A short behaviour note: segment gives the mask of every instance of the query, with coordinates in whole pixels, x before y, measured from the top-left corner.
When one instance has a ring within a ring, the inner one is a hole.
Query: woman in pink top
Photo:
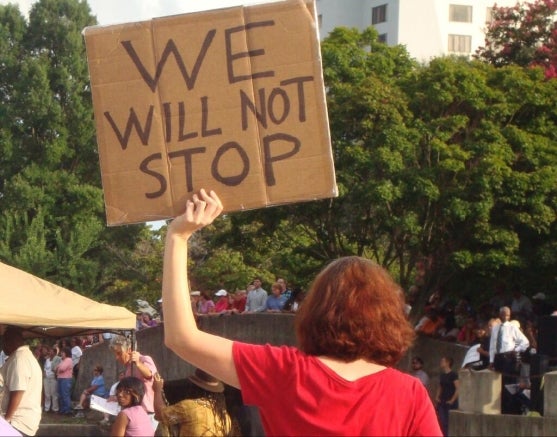
[[[202,190],[186,203],[186,211],[169,225],[164,256],[163,291],[163,309],[165,316],[165,344],[188,362],[234,387],[241,389],[244,402],[259,407],[266,435],[391,435],[442,436],[433,406],[426,390],[419,380],[393,368],[413,342],[414,332],[406,317],[402,291],[384,269],[368,260],[357,257],[346,257],[332,262],[316,278],[296,316],[296,330],[299,348],[283,346],[254,345],[233,341],[199,330],[190,307],[183,304],[189,294],[187,271],[188,240],[195,231],[213,222],[224,208],[216,193]]]
[[[198,305],[198,314],[210,314],[215,313],[215,304],[206,292],[202,292],[200,296],[200,299]]]
[[[149,437],[154,436],[154,431],[149,417],[142,404],[144,393],[144,383],[138,378],[131,376],[122,379],[116,388],[116,398],[121,408],[120,412],[116,418],[111,430],[111,436],[118,437]]]
[[[56,369],[56,373],[58,386],[60,409],[59,410],[60,414],[64,414],[69,415],[73,414],[71,402],[71,390],[73,378],[72,372],[73,370],[73,365],[71,349],[68,346],[61,349],[61,356],[62,360]]]

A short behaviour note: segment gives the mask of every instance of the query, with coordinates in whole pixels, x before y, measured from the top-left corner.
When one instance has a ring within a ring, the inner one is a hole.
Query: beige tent
[[[57,337],[114,331],[133,330],[135,326],[136,315],[124,308],[100,303],[32,275],[16,268],[0,263],[0,325],[15,325],[24,327],[26,337],[41,337],[46,336]]]

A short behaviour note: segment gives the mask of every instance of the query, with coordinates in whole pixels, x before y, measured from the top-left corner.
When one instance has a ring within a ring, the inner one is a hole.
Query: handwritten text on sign
[[[332,196],[336,194],[318,47],[311,8],[303,1],[287,1],[258,7],[234,8],[198,14],[190,14],[127,25],[85,29],[108,223],[118,224],[172,217],[181,212],[188,197],[201,186],[218,190],[227,211]]]

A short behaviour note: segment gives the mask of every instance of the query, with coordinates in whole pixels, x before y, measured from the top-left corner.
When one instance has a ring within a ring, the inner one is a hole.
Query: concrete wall
[[[201,316],[198,320],[199,329],[234,340],[247,341],[258,344],[269,343],[275,345],[295,345],[293,318],[293,314],[248,314],[244,315],[216,316]],[[141,353],[152,357],[159,371],[167,381],[181,380],[193,372],[193,368],[164,346],[164,334],[163,325],[136,332],[137,348]],[[117,378],[120,368],[108,346],[108,343],[101,343],[85,350],[80,365],[80,370],[74,393],[80,394],[83,389],[89,386],[93,376],[93,368],[99,363],[104,369],[105,384],[108,389]]]
[[[198,325],[202,330],[234,340],[243,341],[257,344],[288,345],[294,346],[296,342],[294,330],[294,314],[247,314],[245,315],[217,316],[203,316],[198,319]],[[160,373],[168,382],[183,379],[193,372],[193,368],[164,346],[164,335],[163,326],[149,328],[136,333],[138,349],[141,353],[152,357],[155,362]],[[419,355],[424,361],[424,369],[429,374],[431,382],[429,387],[430,393],[434,394],[438,385],[439,375],[439,362],[442,356],[452,356],[455,361],[455,371],[459,366],[466,352],[467,348],[451,343],[436,340],[426,337],[418,337],[413,347],[399,363],[398,368],[408,373],[411,369],[410,363],[412,355]],[[89,385],[93,375],[92,370],[98,364],[103,365],[105,382],[108,389],[117,378],[119,368],[106,342],[85,350],[80,367],[76,390],[73,392],[78,394]]]
[[[465,412],[487,414],[501,414],[501,389],[502,379],[501,374],[487,369],[479,371],[473,371],[468,369],[464,369],[459,372],[459,410]]]
[[[449,423],[449,436],[456,436],[530,436],[535,437],[540,436],[555,436],[557,432],[557,418],[551,417],[535,417],[516,415],[494,415],[475,413],[469,413],[456,410],[450,412]]]
[[[487,370],[473,373],[463,369],[460,373],[461,385],[461,393],[458,411],[451,411],[449,421],[449,435],[456,436],[476,436],[480,435],[499,436],[557,436],[557,403],[553,400],[557,399],[557,372],[549,372],[544,374],[544,416],[540,418],[538,414],[532,416],[497,414],[500,410],[501,374]]]

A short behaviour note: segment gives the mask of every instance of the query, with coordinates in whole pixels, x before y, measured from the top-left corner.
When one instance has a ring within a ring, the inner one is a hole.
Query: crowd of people
[[[271,284],[271,294],[263,288],[261,278],[255,278],[252,282],[247,285],[246,289],[241,289],[234,292],[228,292],[224,289],[220,289],[214,293],[195,291],[190,291],[190,298],[194,315],[222,315],[256,313],[273,312],[296,312],[304,298],[305,294],[300,287],[295,287],[293,290],[289,288],[285,279],[278,277],[275,282]]]
[[[3,352],[6,358],[0,364],[1,408],[3,419],[24,435],[35,435],[43,413],[67,416],[83,417],[83,410],[88,409],[93,395],[103,398],[108,397],[109,393],[106,389],[102,365],[94,366],[90,384],[79,394],[74,393],[77,378],[84,349],[108,341],[117,361],[125,366],[125,375],[132,375],[131,365],[133,361],[133,375],[144,379],[140,381],[148,386],[148,380],[152,380],[156,368],[150,359],[142,356],[136,352],[131,352],[128,339],[122,336],[100,335],[77,336],[70,338],[62,338],[50,344],[39,344],[31,350],[24,340],[22,328],[8,325],[3,334]],[[145,400],[150,402],[145,409],[151,412],[150,419],[154,417],[153,398],[153,391],[147,388]],[[72,402],[72,398],[79,399],[76,403]],[[103,423],[109,423],[106,416]],[[114,386],[110,391],[114,394]]]
[[[460,367],[475,371],[488,369],[501,373],[501,412],[505,414],[528,414],[532,408],[536,408],[535,401],[531,396],[532,380],[537,379],[539,385],[542,375],[531,375],[531,365],[538,352],[538,322],[541,317],[557,316],[554,306],[547,301],[544,293],[538,292],[530,298],[515,286],[508,295],[500,284],[488,301],[475,307],[469,298],[461,298],[454,306],[450,301],[442,302],[438,293],[432,294],[422,316],[414,327],[416,333],[441,340],[463,345],[469,348]],[[441,359],[439,388],[434,398],[442,431],[447,436],[448,422],[448,410],[458,407],[458,373],[453,370],[454,361],[451,356]],[[413,357],[411,373],[427,387],[430,383],[429,377],[423,369],[423,360],[419,357]]]
[[[119,405],[118,414],[115,419],[106,412],[99,424],[112,427],[111,435],[127,435],[131,432],[138,432],[142,435],[150,435],[145,428],[146,421],[138,411],[144,410],[154,433],[158,422],[155,418],[155,397],[160,398],[163,386],[155,380],[162,381],[154,363],[151,359],[131,350],[128,338],[107,333],[60,339],[51,343],[43,342],[36,345],[31,349],[25,343],[18,327],[13,327],[4,334],[3,343],[8,343],[8,352],[2,351],[1,368],[10,354],[19,355],[9,349],[10,336],[16,336],[18,348],[23,347],[21,353],[27,353],[38,366],[42,374],[39,381],[35,380],[33,389],[26,387],[24,400],[19,409],[35,404],[34,414],[9,413],[9,394],[1,396],[6,405],[1,411],[14,427],[27,435],[35,435],[42,413],[54,414],[81,418],[90,407],[92,396],[96,396]],[[289,289],[284,278],[278,278],[271,286],[271,294],[264,289],[260,278],[255,278],[245,289],[229,293],[221,288],[212,296],[206,292],[192,291],[190,297],[194,315],[222,315],[273,312],[297,312],[304,295],[301,289]],[[94,365],[89,385],[79,393],[74,393],[79,372],[81,358],[85,349],[108,341],[116,359],[126,369],[109,389],[105,384],[103,364]],[[161,314],[154,318],[150,312],[141,309],[136,312],[136,331],[157,326],[161,323]],[[176,424],[176,416],[161,412],[157,416],[168,421],[169,428]],[[41,394],[38,402],[29,400],[31,395],[36,397],[37,385]],[[182,408],[184,404],[177,400],[173,411]],[[205,375],[205,379],[212,377],[199,369],[197,374]],[[153,383],[158,389],[158,394],[153,389]],[[125,389],[117,390],[120,383]],[[225,425],[231,430],[232,422]],[[214,394],[205,398],[215,399]],[[223,417],[215,412],[214,417]],[[182,429],[188,429],[186,425],[182,425]],[[218,429],[223,430],[221,422]],[[140,382],[131,380],[136,377]]]
[[[32,351],[25,342],[21,328],[8,325],[3,335],[3,352],[7,357],[1,365],[0,376],[3,387],[1,408],[5,420],[9,422],[17,429],[25,435],[34,435],[38,427],[43,407],[46,413],[52,412],[64,415],[73,414],[71,399],[71,393],[73,382],[77,377],[84,345],[80,337],[74,337],[70,339],[61,339],[51,345],[40,344]]]
[[[174,429],[174,435],[196,435],[201,422],[198,415],[211,418],[212,435],[231,435],[233,426],[238,433],[238,423],[226,409],[222,394],[224,390],[222,382],[199,368],[189,379],[190,384],[197,384],[196,396],[187,395],[193,390],[185,390],[169,405],[164,393],[164,382],[151,358],[132,350],[129,338],[97,335],[61,339],[50,345],[40,344],[28,353],[42,370],[42,386],[41,407],[43,412],[83,417],[82,411],[89,408],[92,395],[99,396],[118,405],[118,414],[111,421],[106,413],[100,424],[112,426],[111,435],[154,435],[159,421],[169,430]],[[453,307],[450,303],[441,304],[435,294],[415,328],[416,332],[469,346],[477,345],[478,359],[464,365],[476,370],[488,368],[502,372],[505,385],[516,383],[522,391],[529,388],[528,356],[536,347],[535,329],[537,317],[552,314],[553,310],[549,305],[539,305],[545,296],[539,293],[531,300],[516,291],[509,299],[499,290],[487,305],[476,310],[465,297]],[[282,277],[271,285],[271,294],[262,288],[261,280],[257,278],[244,290],[229,294],[223,289],[217,291],[213,300],[205,293],[191,291],[190,297],[193,314],[241,314],[255,312],[297,311],[303,299],[301,289],[291,291]],[[115,358],[125,369],[109,390],[105,385],[102,365],[95,365],[90,383],[77,397],[78,401],[72,407],[72,392],[79,370],[79,364],[84,349],[109,341]],[[440,374],[436,392],[431,396],[442,435],[448,435],[449,410],[458,408],[458,375],[453,358],[445,355],[439,364]],[[23,354],[18,348],[23,345],[17,329],[13,327],[4,334],[7,352]],[[417,378],[426,389],[431,381],[423,368],[425,362],[419,357],[413,357],[411,375]],[[30,419],[28,414],[22,417],[15,415],[10,422],[28,435],[32,435],[37,422]],[[146,325],[136,329],[157,326],[156,319],[138,312],[138,320]],[[503,407],[512,406],[512,399],[502,389]],[[10,336],[16,337],[17,352],[10,349]],[[522,354],[520,370],[516,365],[517,351]],[[211,414],[197,410],[211,407]],[[502,304],[494,318],[494,308]],[[28,391],[36,396],[36,390],[29,387]],[[7,403],[4,411],[10,411]]]
[[[539,317],[557,314],[555,305],[547,301],[545,293],[539,292],[530,297],[526,296],[519,287],[514,287],[509,294],[503,285],[496,285],[493,294],[486,302],[474,305],[469,297],[461,297],[456,304],[451,300],[442,301],[439,293],[433,293],[429,299],[422,316],[414,327],[417,333],[448,341],[470,346],[477,343],[484,335],[498,318],[501,307],[509,307],[516,321],[524,331],[531,329],[535,333]]]
[[[110,426],[110,436],[154,436],[160,422],[167,435],[185,436],[202,435],[240,435],[238,421],[229,413],[224,396],[224,385],[213,377],[199,369],[187,378],[187,385],[180,387],[179,393],[170,392],[171,405],[167,400],[164,383],[152,358],[132,349],[130,337],[122,335],[86,336],[60,339],[51,345],[39,344],[32,349],[26,344],[20,327],[8,326],[3,335],[3,351],[5,359],[0,365],[0,391],[2,418],[22,435],[35,436],[43,413],[84,418],[84,412],[90,409],[95,396],[113,404],[103,414],[103,419],[98,423],[102,426]],[[85,348],[91,347],[107,341],[115,359],[121,369],[116,382],[107,390],[103,366],[98,364],[93,367],[89,385],[78,394],[74,392],[81,357]],[[0,436],[7,432],[0,422]]]

